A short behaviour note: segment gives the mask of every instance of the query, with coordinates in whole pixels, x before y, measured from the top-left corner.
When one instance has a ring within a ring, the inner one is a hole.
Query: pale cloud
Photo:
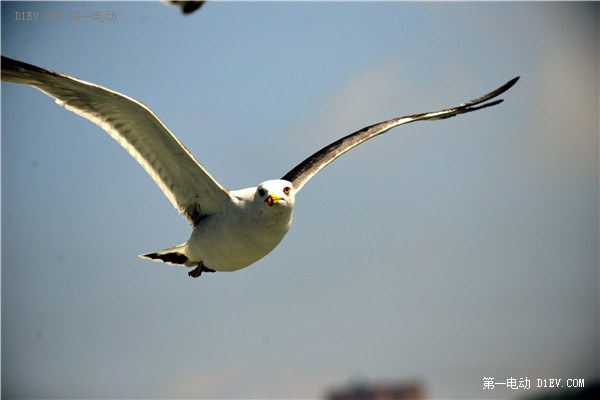
[[[400,66],[393,58],[385,58],[369,64],[364,68],[356,71],[326,98],[316,102],[313,111],[295,126],[286,136],[292,141],[291,146],[297,149],[299,153],[308,155],[310,151],[316,151],[319,145],[326,145],[333,141],[373,123],[399,116],[395,110],[405,108],[397,105],[402,99],[401,93],[409,91],[402,79]]]
[[[553,168],[557,170],[574,169],[574,173],[581,173],[597,160],[598,142],[598,86],[597,63],[598,51],[590,51],[590,48],[570,45],[559,45],[556,52],[545,52],[541,61],[540,76],[528,78],[536,81],[536,93],[529,94],[528,101],[534,101],[535,116],[528,119],[528,133],[521,137],[526,141],[532,141],[536,143],[524,143],[526,147],[539,146],[535,153],[537,166],[543,168]],[[584,38],[573,33],[562,38],[556,37],[557,41],[567,41],[571,43],[580,43]],[[595,81],[590,81],[581,77],[595,77]]]

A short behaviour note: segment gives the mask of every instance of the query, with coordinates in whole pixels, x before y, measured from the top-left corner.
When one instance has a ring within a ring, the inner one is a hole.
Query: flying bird
[[[184,1],[166,0],[162,0],[166,3],[173,6],[180,8],[183,13],[183,14],[188,15],[192,13],[201,7],[205,2],[206,1]]]
[[[324,167],[346,152],[365,141],[401,125],[418,121],[443,119],[497,105],[504,100],[499,99],[490,101],[511,88],[520,77],[515,77],[497,89],[476,99],[452,108],[400,117],[374,124],[342,138],[321,149],[303,161],[279,179],[267,180],[254,187],[237,190],[228,190],[215,180],[147,106],[136,100],[106,88],[79,79],[2,56],[2,81],[30,85],[55,99],[56,103],[100,126],[136,159],[156,183],[175,207],[188,221],[193,228],[190,238],[184,244],[139,256],[143,258],[193,268],[187,275],[196,278],[204,272],[233,271],[249,266],[267,255],[279,244],[290,228],[296,196],[308,181]]]

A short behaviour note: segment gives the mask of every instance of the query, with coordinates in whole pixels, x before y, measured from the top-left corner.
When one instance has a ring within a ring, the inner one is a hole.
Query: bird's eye
[[[262,197],[265,195],[265,190],[261,188],[259,188],[258,191],[259,196]]]
[[[283,190],[284,194],[289,195],[291,189],[289,188],[291,187],[286,186]]]

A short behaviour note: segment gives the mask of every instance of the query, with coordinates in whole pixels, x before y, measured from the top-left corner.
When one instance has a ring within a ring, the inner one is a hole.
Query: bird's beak
[[[267,202],[269,206],[273,206],[272,205],[277,203],[283,199],[273,194],[270,194],[266,199],[265,201]]]

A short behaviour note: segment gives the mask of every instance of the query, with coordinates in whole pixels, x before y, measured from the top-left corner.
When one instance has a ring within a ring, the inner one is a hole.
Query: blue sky
[[[384,119],[458,105],[521,75],[500,106],[456,118],[402,126],[351,151],[320,172],[297,196],[292,228],[277,250],[247,269],[190,279],[185,270],[140,259],[136,256],[186,241],[191,230],[140,166],[97,126],[59,107],[39,90],[2,83],[2,396],[33,398],[259,398],[322,398],[330,388],[348,383],[419,380],[431,398],[511,398],[558,391],[535,387],[537,378],[584,378],[589,385],[599,373],[598,222],[598,3],[469,3],[211,2],[189,17],[159,2],[2,2],[2,54],[111,88],[146,103],[225,187],[235,190],[281,176],[314,151],[344,135]],[[531,390],[482,389],[482,377],[531,379]],[[70,21],[73,10],[83,16],[114,11],[116,22]],[[39,21],[15,21],[15,11],[40,11]],[[62,13],[61,20],[45,20],[46,12]]]

